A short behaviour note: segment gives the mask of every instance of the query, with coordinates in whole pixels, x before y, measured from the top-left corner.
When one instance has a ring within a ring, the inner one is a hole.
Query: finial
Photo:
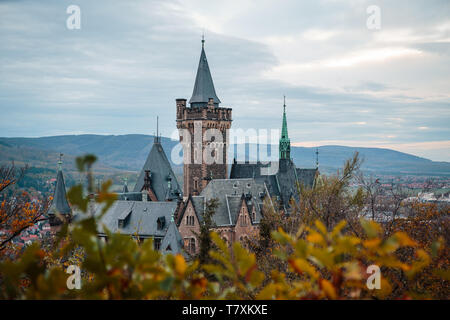
[[[202,49],[204,46],[204,41],[205,43],[204,35],[204,31],[203,29],[202,36]]]
[[[62,159],[63,155],[61,152],[59,155],[58,168],[58,170],[61,171],[62,169]]]
[[[174,211],[175,211],[173,208],[171,215],[171,222],[174,222]]]
[[[284,111],[285,113],[286,103],[286,97],[284,94],[283,98],[284,96],[284,104],[283,105]]]
[[[316,155],[316,169],[320,168],[319,167],[319,152],[317,147],[316,149],[316,153],[315,151]]]
[[[124,185],[127,186],[127,184],[128,178],[126,177],[122,180],[124,180]]]

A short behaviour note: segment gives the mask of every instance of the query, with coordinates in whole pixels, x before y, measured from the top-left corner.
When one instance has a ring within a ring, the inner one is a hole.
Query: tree
[[[26,249],[23,255],[14,261],[0,261],[0,298],[7,299],[328,299],[435,298],[434,285],[440,285],[439,294],[448,294],[449,273],[447,245],[445,241],[431,241],[430,250],[401,230],[386,236],[382,226],[372,220],[359,219],[357,223],[360,236],[356,236],[345,220],[337,221],[332,229],[328,230],[325,224],[318,220],[309,224],[301,223],[297,229],[287,232],[281,227],[271,232],[270,247],[264,254],[276,263],[264,266],[257,255],[235,241],[230,248],[215,232],[209,234],[208,264],[200,264],[198,259],[186,261],[182,255],[162,254],[154,248],[151,238],[140,244],[131,237],[103,229],[109,241],[98,241],[97,226],[101,217],[90,214],[89,207],[94,202],[105,210],[112,205],[116,195],[108,191],[112,183],[106,181],[95,198],[90,194],[85,195],[81,186],[75,186],[69,192],[70,203],[86,214],[63,228],[58,240],[70,235],[71,242],[66,242],[62,249],[51,253],[56,258],[72,254],[74,249],[80,248],[83,254],[80,260],[80,269],[89,276],[83,281],[81,290],[69,290],[66,285],[67,275],[60,267],[48,263],[40,244],[36,243]],[[367,285],[368,276],[367,267],[374,264],[380,268],[381,290],[372,290]],[[329,197],[325,196],[315,200],[318,207],[326,207]],[[424,231],[430,216],[424,216],[418,223]],[[214,204],[210,203],[207,217],[212,218]],[[428,285],[429,274],[433,275],[436,281]],[[449,231],[437,228],[436,234]],[[434,215],[433,210],[426,210],[427,214]],[[211,218],[204,225],[212,224]],[[84,167],[88,158],[80,164]],[[335,190],[328,185],[327,190]],[[285,221],[277,221],[283,226]],[[266,273],[261,267],[268,268]],[[25,280],[26,286],[20,286]],[[353,199],[344,197],[340,200]],[[448,208],[444,213],[448,216]]]
[[[0,259],[7,256],[12,257],[18,253],[15,249],[12,243],[14,239],[31,227],[35,225],[40,221],[46,220],[45,214],[52,199],[41,201],[32,198],[28,192],[17,190],[8,190],[20,180],[25,174],[27,167],[17,169],[13,163],[9,166],[1,166],[0,170]]]
[[[329,176],[322,176],[321,184],[312,189],[303,189],[301,193],[299,215],[303,223],[307,225],[312,225],[316,219],[322,221],[328,230],[332,230],[341,220],[346,220],[350,229],[357,235],[361,232],[358,224],[361,211],[364,206],[365,196],[362,188],[358,188],[354,193],[350,188],[350,183],[354,180],[362,162],[357,151],[352,158],[346,161],[342,170],[338,170],[337,174]]]
[[[205,264],[210,261],[209,252],[213,248],[213,244],[210,233],[215,224],[213,219],[213,215],[214,215],[219,203],[217,199],[214,198],[207,201],[206,205],[206,209],[204,212],[202,221],[200,224],[200,233],[195,235],[199,238],[199,253],[196,258],[199,260],[200,264]]]

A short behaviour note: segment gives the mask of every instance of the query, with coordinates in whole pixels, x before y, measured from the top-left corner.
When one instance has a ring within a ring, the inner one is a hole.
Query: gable
[[[246,206],[245,200],[242,196],[238,212],[236,212],[236,216],[235,225],[241,227],[246,227],[251,225],[252,224],[252,220],[249,214],[247,204]]]
[[[180,218],[178,220],[178,226],[200,226],[201,221],[203,221],[203,210],[200,212],[200,207],[204,206],[204,197],[197,197],[189,196],[187,203],[182,211]]]
[[[145,171],[149,170],[151,174],[151,186],[158,201],[165,201],[168,196],[172,199],[177,199],[176,191],[181,195],[181,189],[171,167],[170,163],[160,143],[154,143],[151,149],[144,165],[139,175],[133,191],[136,192],[141,192],[144,185]],[[170,179],[170,191],[169,188],[169,177]]]

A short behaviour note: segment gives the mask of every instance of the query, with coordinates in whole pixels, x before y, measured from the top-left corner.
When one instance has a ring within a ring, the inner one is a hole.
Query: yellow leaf
[[[309,233],[306,239],[308,241],[314,243],[320,244],[324,242],[324,238],[323,237],[320,233],[313,231]]]
[[[186,263],[182,255],[180,254],[178,254],[174,256],[174,258],[175,270],[177,274],[181,276],[184,275],[184,274],[186,270]]]
[[[320,286],[323,291],[329,300],[330,299],[336,299],[337,297],[337,295],[334,286],[329,281],[325,279],[321,279],[320,282]]]
[[[406,233],[402,232],[398,232],[394,234],[397,240],[401,246],[409,246],[413,247],[417,246],[417,243],[410,238]]]
[[[309,263],[306,260],[297,258],[298,259],[290,259],[289,262],[290,266],[298,273],[301,274],[305,272],[313,278],[316,279],[319,277],[319,274],[313,266]]]
[[[327,234],[327,230],[325,226],[320,220],[316,220],[315,223],[316,228],[324,235]]]
[[[364,248],[365,247],[371,249],[375,248],[381,243],[381,239],[377,238],[372,238],[374,239],[371,239],[363,241]]]

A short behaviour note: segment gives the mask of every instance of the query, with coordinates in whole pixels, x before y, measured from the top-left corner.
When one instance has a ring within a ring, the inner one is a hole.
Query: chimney
[[[178,119],[182,119],[183,117],[183,111],[186,107],[186,99],[182,99],[180,98],[181,99],[176,99],[177,118]]]
[[[141,189],[146,190],[148,190],[146,191],[150,190],[151,186],[151,175],[150,170],[145,170],[144,183],[143,188]]]

